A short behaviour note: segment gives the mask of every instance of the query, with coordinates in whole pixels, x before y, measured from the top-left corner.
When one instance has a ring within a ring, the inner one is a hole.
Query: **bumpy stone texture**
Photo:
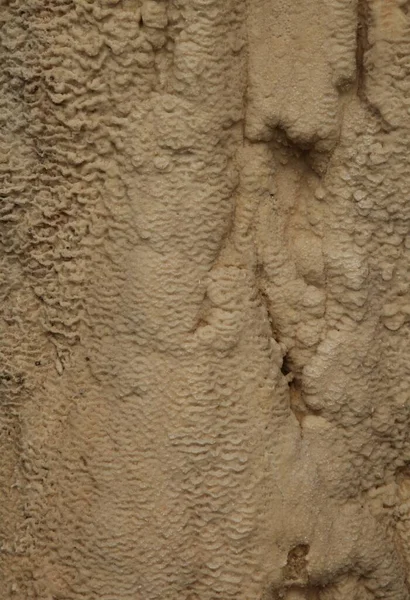
[[[254,600],[361,600],[410,598],[410,292],[410,181],[408,138],[410,131],[410,5],[399,0],[87,0],[1,0],[0,5],[0,223],[2,294],[0,397],[0,595],[7,600]]]

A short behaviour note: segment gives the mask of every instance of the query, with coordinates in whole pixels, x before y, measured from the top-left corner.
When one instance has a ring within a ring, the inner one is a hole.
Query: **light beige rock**
[[[410,4],[402,0],[3,0],[0,4],[0,224],[2,293],[0,396],[0,587],[4,600],[358,600],[410,598],[410,297],[410,181],[409,158],[410,108]]]

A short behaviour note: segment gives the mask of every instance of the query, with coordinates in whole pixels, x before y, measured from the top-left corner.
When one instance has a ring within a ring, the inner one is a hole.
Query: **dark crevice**
[[[281,371],[284,376],[286,376],[292,372],[292,370],[290,366],[289,361],[288,355],[286,355],[283,357],[282,368],[281,366]]]
[[[307,407],[304,401],[300,378],[300,374],[297,374],[291,360],[289,353],[286,353],[282,359],[281,372],[285,379],[289,389],[289,407],[296,418],[302,430],[302,425],[304,417],[309,414],[319,414],[319,412],[313,411]],[[268,295],[263,286],[263,281],[265,274],[263,265],[259,263],[256,267],[255,277],[256,285],[260,298],[261,304],[265,310],[267,319],[269,324],[271,338],[278,344],[280,341],[280,336],[274,325],[270,309],[270,300]]]
[[[365,63],[365,55],[369,48],[369,28],[370,12],[368,2],[368,0],[358,0],[357,9],[357,20],[356,43],[356,93],[361,100],[367,103],[367,100],[365,94],[365,78],[366,74]]]

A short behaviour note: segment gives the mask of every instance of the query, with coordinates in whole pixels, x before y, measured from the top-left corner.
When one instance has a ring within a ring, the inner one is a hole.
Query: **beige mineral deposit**
[[[0,600],[410,600],[410,0],[0,0]]]

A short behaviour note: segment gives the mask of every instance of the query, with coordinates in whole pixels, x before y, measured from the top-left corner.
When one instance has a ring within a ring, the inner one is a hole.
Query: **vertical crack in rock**
[[[289,393],[289,398],[290,408],[295,416],[301,428],[301,435],[303,435],[303,428],[302,426],[304,417],[308,414],[313,414],[313,411],[308,409],[303,400],[303,398],[300,381],[293,371],[290,362],[290,358],[288,354],[284,354],[283,361],[281,367],[281,372],[287,382]]]
[[[363,102],[367,102],[365,88],[366,69],[365,64],[365,55],[369,48],[369,23],[370,17],[369,0],[357,0],[357,21],[356,44],[356,93]]]
[[[292,370],[289,354],[285,354],[282,359],[280,370],[288,386],[289,400],[289,407],[295,416],[300,426],[302,426],[304,416],[309,412],[303,401],[300,383]],[[256,268],[255,278],[262,305],[270,328],[271,339],[277,344],[280,342],[278,331],[276,330],[270,307],[270,298],[264,287],[264,280],[266,276],[263,265],[258,264]],[[304,434],[302,428],[300,433]]]

